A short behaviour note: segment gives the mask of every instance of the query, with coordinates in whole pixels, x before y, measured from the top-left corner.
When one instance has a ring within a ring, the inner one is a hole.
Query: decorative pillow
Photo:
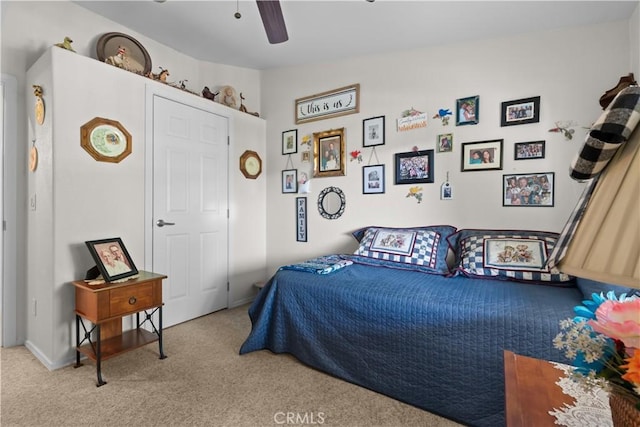
[[[545,284],[557,284],[573,286],[573,277],[559,272],[556,268],[548,269],[546,265],[548,255],[552,252],[559,235],[551,232],[515,230],[483,230],[463,229],[452,235],[447,239],[451,248],[456,253],[456,271],[454,275],[460,273],[470,277],[487,278],[533,282]]]
[[[350,259],[360,263],[413,270],[436,274],[449,274],[449,269],[446,260],[448,249],[445,238],[456,230],[452,226],[437,226],[435,227],[398,228],[371,227],[358,230],[351,234],[360,242],[359,247]],[[444,231],[444,235],[438,231]]]

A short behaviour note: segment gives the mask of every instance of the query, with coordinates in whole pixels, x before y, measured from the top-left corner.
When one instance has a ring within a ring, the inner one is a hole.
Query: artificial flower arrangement
[[[565,356],[573,361],[575,367],[573,378],[587,388],[600,385],[611,393],[624,394],[634,405],[638,413],[632,415],[640,418],[640,300],[637,296],[627,297],[626,293],[618,297],[611,291],[606,295],[593,293],[591,300],[582,301],[584,305],[574,307],[576,315],[573,319],[567,319],[560,322],[561,331],[553,341],[554,347],[564,352]]]

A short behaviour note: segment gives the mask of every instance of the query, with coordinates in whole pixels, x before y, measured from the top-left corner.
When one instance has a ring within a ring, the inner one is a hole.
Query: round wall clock
[[[255,179],[261,174],[262,170],[262,161],[259,155],[255,151],[247,150],[240,156],[240,169],[244,176],[248,179]]]

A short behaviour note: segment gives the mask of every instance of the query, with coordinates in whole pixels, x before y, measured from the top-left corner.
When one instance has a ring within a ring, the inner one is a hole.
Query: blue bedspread
[[[270,280],[249,309],[253,329],[240,350],[241,354],[264,349],[279,353],[290,353],[304,363],[348,381],[468,425],[493,427],[505,424],[503,350],[507,349],[523,355],[568,363],[551,342],[559,330],[558,320],[573,316],[573,307],[581,303],[582,295],[578,289],[460,277],[450,278],[416,272],[354,264],[328,275],[321,275],[282,269]]]

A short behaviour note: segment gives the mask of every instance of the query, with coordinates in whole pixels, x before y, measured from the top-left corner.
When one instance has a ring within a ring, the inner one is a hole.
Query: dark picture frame
[[[297,169],[288,169],[286,170],[282,170],[282,193],[297,193]]]
[[[479,123],[479,106],[480,100],[478,95],[462,98],[456,99],[456,126],[471,125]]]
[[[501,102],[501,127],[508,126],[519,125],[539,122],[540,118],[540,96],[533,97]]]
[[[363,194],[385,194],[385,164],[379,164],[377,165],[373,165],[363,166],[362,170],[363,176],[363,186],[362,190]]]
[[[84,241],[97,267],[105,281],[109,282],[137,275],[138,271],[125,246],[120,237],[111,238],[96,240]]]
[[[461,172],[484,170],[501,170],[503,162],[503,139],[492,140],[463,143],[461,145]]]
[[[298,142],[297,133],[297,129],[291,129],[293,130],[283,131],[282,134],[282,154],[284,155],[297,153]]]
[[[543,140],[538,141],[520,142],[514,144],[514,160],[522,160],[541,159],[545,159],[545,146],[546,142]]]
[[[395,184],[434,183],[434,150],[423,150],[400,153],[395,153]]]
[[[379,117],[374,117],[363,120],[363,147],[369,147],[381,145],[385,145],[385,116],[377,116]]]
[[[344,136],[344,128],[339,128],[328,131],[313,133],[314,141],[314,177],[344,176],[346,169],[346,142]]]
[[[104,62],[108,59],[116,56],[120,47],[125,48],[126,52],[127,64],[122,67],[128,70],[145,76],[151,72],[152,66],[151,59],[147,51],[140,42],[128,35],[117,32],[110,32],[101,36],[98,40],[96,46],[97,57],[99,61]]]
[[[555,196],[555,172],[539,172],[535,173],[507,174],[503,176],[503,206],[516,207],[553,207]]]

